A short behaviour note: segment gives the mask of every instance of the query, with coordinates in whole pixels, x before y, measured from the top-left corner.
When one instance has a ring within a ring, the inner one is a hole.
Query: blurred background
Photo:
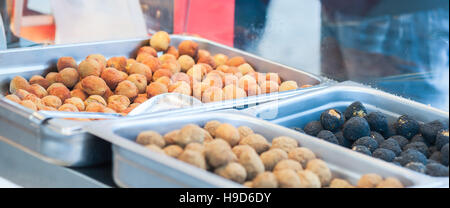
[[[365,84],[448,111],[449,105],[449,1],[443,0],[277,0],[135,0],[0,0],[0,10],[6,35],[0,35],[0,48],[10,48],[41,46],[143,37],[150,35],[159,30],[164,30],[170,33],[195,35],[235,47],[277,62],[340,81],[351,80]]]

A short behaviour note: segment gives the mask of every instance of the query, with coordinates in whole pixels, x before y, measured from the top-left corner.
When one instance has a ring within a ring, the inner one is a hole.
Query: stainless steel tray
[[[391,176],[397,178],[408,187],[435,187],[439,185],[433,178],[390,164],[380,161],[344,148],[338,147],[332,144],[278,125],[253,117],[232,113],[217,112],[213,113],[194,114],[179,116],[169,116],[164,119],[156,118],[141,119],[129,118],[122,120],[110,120],[86,127],[87,131],[113,144],[113,174],[115,182],[122,187],[241,187],[241,185],[224,179],[214,174],[187,164],[171,157],[153,152],[138,144],[134,141],[139,132],[146,130],[154,130],[162,134],[180,128],[189,123],[193,123],[203,126],[207,121],[214,120],[230,123],[236,126],[244,125],[248,126],[258,133],[263,135],[270,140],[277,136],[287,136],[297,139],[301,146],[309,148],[320,158],[327,162],[335,177],[344,178],[355,184],[362,175],[368,173],[376,173],[386,177]]]
[[[369,112],[379,111],[386,115],[390,123],[394,122],[399,116],[407,114],[420,122],[427,122],[439,120],[448,126],[449,122],[449,113],[411,100],[400,97],[349,81],[342,83],[320,90],[304,94],[300,96],[276,102],[267,103],[254,107],[243,110],[243,113],[257,117],[285,127],[299,127],[303,128],[308,122],[319,119],[322,112],[330,108],[335,108],[343,112],[349,105],[355,101],[361,101]],[[448,177],[440,178],[441,182],[446,182],[448,188],[449,181]],[[378,160],[373,157],[372,160]]]
[[[91,125],[86,123],[59,119],[54,119],[41,115],[37,112],[33,112],[15,103],[10,102],[2,97],[8,92],[9,81],[15,76],[19,75],[28,79],[34,75],[42,75],[55,69],[57,59],[62,56],[71,56],[80,63],[88,54],[98,53],[102,54],[107,58],[115,56],[134,56],[136,51],[140,46],[148,45],[148,37],[138,39],[111,41],[42,47],[25,48],[0,51],[0,135],[5,137],[15,144],[39,157],[55,164],[73,167],[79,167],[99,164],[110,159],[109,148],[108,144],[86,133],[81,129],[85,125]],[[332,81],[327,79],[269,61],[233,48],[203,39],[185,36],[173,35],[170,43],[177,46],[182,40],[190,39],[196,41],[201,49],[206,49],[213,53],[221,53],[231,56],[241,55],[260,72],[278,72],[281,78],[298,81],[302,84],[316,85],[314,87],[287,92],[257,96],[231,101],[209,104],[204,107],[212,110],[219,109],[255,104],[288,97],[325,87]]]

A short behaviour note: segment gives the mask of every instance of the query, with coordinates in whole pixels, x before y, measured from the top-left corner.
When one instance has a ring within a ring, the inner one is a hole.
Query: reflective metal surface
[[[255,132],[264,135],[269,141],[278,136],[288,136],[296,139],[301,146],[311,149],[317,156],[327,162],[334,176],[348,180],[354,185],[364,173],[377,173],[384,177],[392,176],[398,178],[406,187],[438,187],[441,183],[433,178],[378,160],[332,144],[278,125],[259,119],[234,113],[216,113],[193,114],[180,116],[169,116],[164,119],[156,118],[143,119],[131,118],[106,121],[86,127],[87,131],[113,144],[113,162],[114,180],[120,187],[241,187],[240,185],[222,178],[214,174],[192,166],[178,160],[165,155],[153,152],[138,144],[134,141],[138,134],[145,130],[153,130],[162,134],[181,128],[187,124],[194,123],[202,126],[210,120],[216,120],[238,126],[244,125],[252,128]]]

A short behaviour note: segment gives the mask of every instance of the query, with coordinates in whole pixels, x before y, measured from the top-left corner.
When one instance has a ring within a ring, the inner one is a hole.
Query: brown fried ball
[[[92,95],[88,97],[84,102],[85,106],[87,106],[91,103],[98,103],[104,106],[108,105],[107,104],[104,98],[98,95]]]
[[[155,81],[160,78],[165,76],[169,78],[171,78],[172,74],[172,72],[170,70],[166,69],[160,69],[156,71],[153,75],[153,81]]]
[[[107,88],[104,95],[102,96],[106,101],[110,96],[114,95],[114,92],[110,90],[110,89],[108,86]]]
[[[126,72],[127,61],[126,57],[122,56],[120,57],[114,57],[110,58],[107,62],[107,67],[115,68],[116,69],[123,72]]]
[[[58,59],[57,64],[57,68],[58,72],[66,68],[73,68],[77,69],[78,68],[77,63],[74,58],[70,57],[62,57]]]
[[[205,78],[202,82],[202,84],[204,84],[208,87],[212,87],[223,88],[223,79],[222,81],[221,77],[217,76],[209,76]]]
[[[71,88],[75,86],[79,80],[79,75],[76,69],[72,68],[66,68],[62,70],[61,70],[56,77],[56,81],[60,83],[62,83],[69,88]]]
[[[196,64],[190,69],[185,73],[190,76],[192,80],[199,81],[200,83],[203,79],[203,77],[205,74],[203,70],[201,65]]]
[[[374,188],[378,186],[383,180],[383,178],[377,174],[364,174],[359,180],[357,184],[357,187],[360,188]]]
[[[97,102],[92,102],[87,105],[84,106],[86,106],[85,109],[86,112],[104,112],[105,108],[106,108],[105,105],[101,104]]]
[[[164,150],[161,149],[161,147],[151,144],[153,145],[145,145],[145,149],[146,148],[152,151],[153,152],[161,154],[165,154]]]
[[[157,82],[154,82],[149,85],[148,85],[146,90],[147,92],[147,96],[150,98],[157,95],[161,94],[168,93],[168,87],[165,85],[161,83]]]
[[[154,57],[157,57],[157,51],[152,47],[148,46],[144,46],[140,48],[137,53],[138,55],[143,53],[148,54]]]
[[[172,72],[172,74],[173,74],[177,73],[181,71],[181,66],[176,60],[174,61],[170,61],[166,62],[161,65],[161,69],[166,69]]]
[[[199,58],[198,57],[197,63],[199,64],[201,63],[206,64],[213,68],[216,68],[216,65],[214,60],[212,56],[203,56]]]
[[[221,65],[216,68],[216,70],[220,71],[224,73],[231,74],[236,75],[234,74],[240,73],[239,69],[237,67],[225,65]]]
[[[203,144],[197,143],[191,143],[187,145],[186,144],[185,150],[191,150],[199,152],[203,154],[205,153],[205,146]]]
[[[169,87],[172,83],[171,78],[165,76],[163,77],[158,78],[155,82],[157,82],[163,84],[167,87]]]
[[[301,170],[303,171],[298,171],[297,173],[300,179],[301,183],[300,188],[321,188],[321,183],[319,178],[316,174],[311,171],[307,170]]]
[[[298,171],[302,171],[303,169],[301,165],[301,164],[294,160],[286,159],[277,163],[275,167],[274,168],[274,172],[277,171],[283,170],[285,169],[289,169],[293,170],[297,172]]]
[[[177,60],[177,58],[171,54],[164,54],[159,57],[158,58],[161,64],[163,64],[169,62],[176,62]]]
[[[281,79],[278,74],[279,73],[267,73],[266,76],[266,81],[271,81],[277,83],[279,86],[281,83]]]
[[[40,98],[42,98],[48,95],[48,94],[47,90],[40,85],[36,84],[33,84],[29,87],[28,92],[29,92],[35,95]]]
[[[261,93],[265,94],[269,93],[278,92],[279,88],[278,84],[276,82],[272,81],[264,81],[260,83],[261,91]]]
[[[253,188],[253,182],[252,181],[248,181],[244,183],[243,186],[244,186],[248,188]]]
[[[150,40],[150,44],[155,50],[160,51],[165,51],[168,49],[170,42],[170,37],[168,33],[164,31],[159,31],[152,35],[152,36]]]
[[[186,72],[195,65],[195,60],[190,56],[186,55],[182,55],[177,59],[179,60],[177,60],[181,67],[181,70],[184,72]]]
[[[251,72],[255,72],[255,71],[251,65],[247,63],[245,63],[237,67],[240,72],[244,75],[245,75]]]
[[[306,167],[307,163],[311,160],[316,159],[316,157],[314,153],[310,150],[307,148],[303,147],[299,147],[297,148],[291,149],[288,153],[288,158],[294,160],[298,162],[303,166],[301,167]]]
[[[82,88],[81,81],[79,81],[73,88],[73,90],[78,89],[82,90]]]
[[[184,151],[180,146],[176,145],[170,145],[168,146],[163,149],[165,153],[166,154],[171,157],[176,158],[178,158],[183,152]]]
[[[39,106],[43,106],[44,104],[40,98],[33,94],[29,94],[25,96],[22,100],[28,100],[32,101],[39,109]]]
[[[11,94],[6,96],[5,97],[5,98],[13,102],[20,103],[21,101],[21,99],[17,96],[13,94]]]
[[[242,145],[248,145],[254,149],[258,154],[260,154],[266,151],[270,148],[270,144],[265,137],[259,134],[251,134],[242,139],[239,144]]]
[[[205,156],[198,152],[190,150],[186,150],[177,158],[182,161],[190,164],[202,169],[206,170],[207,168],[206,159],[205,161]]]
[[[240,164],[235,162],[231,162],[226,165],[218,168],[214,171],[216,174],[225,178],[241,184],[244,183],[247,177],[247,174],[245,168]]]
[[[232,151],[230,146],[229,145],[225,140],[220,139],[216,139],[212,141],[205,144],[205,155],[208,162],[212,167],[217,168],[226,164],[233,161],[236,161],[236,157]]]
[[[297,82],[293,81],[286,81],[282,83],[279,88],[279,92],[287,91],[292,90],[298,89],[298,87]]]
[[[252,86],[257,84],[256,80],[251,76],[250,75],[246,75],[241,78],[240,78],[238,83],[240,88],[244,89],[247,92],[249,90],[249,86]]]
[[[142,103],[148,100],[147,95],[148,94],[138,94],[138,96],[134,99],[133,103]]]
[[[145,65],[151,69],[152,73],[156,72],[159,69],[161,64],[158,58],[154,57],[150,57],[145,59],[140,62]]]
[[[153,75],[152,71],[147,65],[139,63],[136,63],[131,66],[132,67],[128,70],[128,74],[140,74],[145,76],[148,82],[151,80],[152,80]]]
[[[133,100],[138,95],[139,91],[137,87],[133,82],[126,80],[119,83],[115,90],[115,94],[118,95],[123,95],[127,97],[131,100]]]
[[[35,103],[30,100],[22,100],[20,103],[21,105],[34,111],[37,111],[38,109]]]
[[[174,56],[178,59],[179,55],[178,49],[177,48],[173,46],[169,46],[168,50],[167,48],[166,54],[170,54]]]
[[[38,110],[43,111],[59,111],[55,108],[43,105],[39,106],[38,105]]]
[[[141,53],[137,55],[136,60],[136,61],[140,63],[145,62],[143,61],[150,59],[155,58],[158,56],[154,56],[148,53]],[[129,60],[128,62],[127,65],[127,67],[129,63],[130,64]],[[132,64],[135,63],[134,61]]]
[[[102,68],[105,68],[107,65],[107,61],[105,57],[103,55],[99,54],[92,54],[88,56],[87,55],[86,60],[88,59],[92,59],[95,60],[99,63],[101,64]]]
[[[43,77],[39,75],[35,75],[30,78],[29,83],[30,85],[34,84],[38,84],[44,88],[45,89],[47,89],[50,85],[50,83]]]
[[[15,93],[13,94],[15,95],[21,99],[25,99],[23,98],[25,97],[29,94],[31,94],[27,91],[22,89],[17,89]]]
[[[237,128],[239,129],[238,130],[240,135],[241,140],[246,137],[252,134],[254,134],[253,130],[247,126],[241,126]]]
[[[127,80],[131,82],[137,86],[139,94],[140,93],[144,93],[146,92],[147,82],[146,76],[145,76],[141,74],[130,74],[132,75],[128,76]]]
[[[30,87],[30,85],[26,79],[21,76],[16,76],[11,80],[10,85],[10,93],[14,94],[16,91],[16,90],[20,89],[28,91]]]
[[[222,89],[217,87],[209,87],[203,92],[202,96],[201,101],[205,103],[214,102],[222,101],[224,98]]]
[[[266,171],[272,171],[276,164],[281,161],[289,158],[288,157],[287,153],[283,150],[279,149],[270,149],[269,151],[263,152],[260,156],[261,159],[264,165]]]
[[[309,170],[316,174],[319,178],[322,185],[323,186],[328,186],[331,180],[332,176],[332,174],[330,170],[324,161],[319,159],[315,159],[311,160],[307,163],[306,170]]]
[[[248,96],[252,96],[259,95],[261,94],[261,90],[260,86],[256,83],[255,83],[248,85],[247,94]]]
[[[245,60],[244,58],[240,56],[235,56],[237,57],[234,57],[230,59],[226,62],[226,65],[231,66],[237,67],[247,62]]]
[[[180,131],[181,130],[176,130],[169,132],[164,135],[164,139],[167,145],[170,145],[175,144],[175,138]]]
[[[58,108],[58,111],[73,112],[79,112],[78,108],[74,105],[70,104],[64,104]]]
[[[212,120],[212,121],[207,122],[204,127],[205,130],[209,132],[211,136],[216,137],[216,133],[215,135],[216,130],[221,124],[222,123],[216,120]]]
[[[259,174],[253,179],[252,183],[252,187],[254,188],[278,188],[278,182],[276,176],[271,172],[264,172]]]
[[[241,88],[240,88],[235,85],[227,85],[227,86],[223,88],[224,100],[238,99],[241,98],[247,97],[246,91]]]
[[[187,40],[183,41],[179,44],[178,49],[180,55],[187,55],[194,58],[197,56],[198,50],[198,44],[195,42],[190,40]]]
[[[100,63],[94,59],[85,59],[87,60],[83,60],[79,65],[78,70],[79,75],[81,79],[90,76],[100,76],[104,68],[101,63]]]
[[[47,81],[49,85],[49,86],[54,83],[56,83],[56,78],[58,74],[59,73],[53,72],[51,72],[47,74],[45,78]]]
[[[229,143],[232,147],[238,144],[240,140],[240,135],[238,129],[236,128],[232,125],[227,123],[223,123],[217,127],[215,134],[216,137],[223,139]]]
[[[83,91],[89,95],[100,95],[100,96],[104,95],[108,87],[104,80],[97,76],[90,75],[82,79],[81,84]]]
[[[225,65],[228,60],[228,56],[219,53],[219,54],[214,55],[213,58],[216,66]]]
[[[49,95],[42,98],[42,103],[43,101],[44,105],[49,107],[56,108],[56,109],[60,107],[62,104],[61,98],[60,100],[57,96]]]
[[[120,82],[121,82],[127,79],[128,75],[124,72],[118,70],[114,68],[107,68],[102,72],[101,77],[105,82],[110,89],[114,90]]]
[[[47,90],[49,95],[53,95],[58,97],[63,102],[65,101],[63,100],[70,98],[70,92],[68,88],[64,85],[60,83],[55,83],[51,85],[50,85],[48,89]]]
[[[278,184],[280,188],[299,188],[301,187],[301,183],[300,178],[294,170],[289,169],[285,169],[283,170],[282,170],[274,172],[274,174],[277,179]]]
[[[207,132],[197,125],[193,124],[189,124],[184,126],[174,138],[173,138],[175,143],[182,147],[184,147],[189,144],[192,143],[201,143],[205,140],[206,134]]]
[[[117,112],[121,112],[125,110],[129,107],[130,103],[130,101],[128,98],[128,97],[121,95],[113,95],[108,98],[108,103],[107,107],[108,107],[116,111]]]
[[[356,188],[352,185],[347,181],[343,179],[336,178],[332,180],[329,187],[332,188]]]
[[[64,102],[64,104],[71,104],[77,107],[78,111],[83,111],[85,110],[85,106],[84,101],[77,97],[72,97],[67,99]]]
[[[250,149],[247,148],[242,150],[239,157],[239,163],[246,169],[247,173],[247,180],[252,180],[259,174],[264,172],[264,165],[261,159],[257,153],[252,148]]]
[[[239,79],[235,76],[231,74],[225,74],[223,79],[224,85],[225,86],[233,85],[238,86],[239,84]]]
[[[404,188],[404,186],[398,179],[390,177],[388,177],[377,185],[376,188]]]
[[[191,80],[190,82],[190,78],[186,73],[178,72],[180,73],[176,73],[172,75],[171,80],[172,83],[177,83],[175,82],[182,81],[188,83],[190,86]]]
[[[237,158],[240,158],[241,153],[245,151],[254,151],[254,149],[248,145],[237,145],[232,148],[233,153],[235,154]]]
[[[192,95],[192,91],[190,85],[187,83],[183,81],[182,81],[175,83],[168,87],[169,92],[177,93],[187,95],[189,96]]]
[[[278,148],[283,150],[287,152],[298,147],[298,143],[297,140],[294,139],[286,136],[279,136],[281,137],[277,137],[272,140],[272,147],[270,148]]]
[[[152,145],[150,144],[156,145],[161,148],[165,146],[165,141],[163,137],[157,132],[153,131],[143,131],[145,132],[141,132],[137,137],[136,142],[142,145]]]

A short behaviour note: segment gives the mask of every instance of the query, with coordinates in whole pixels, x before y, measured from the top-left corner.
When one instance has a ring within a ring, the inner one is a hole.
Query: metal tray
[[[210,120],[217,120],[238,126],[243,125],[248,126],[258,133],[263,135],[270,140],[278,136],[287,136],[297,139],[301,146],[309,148],[320,158],[326,161],[332,171],[334,177],[344,178],[355,184],[364,173],[376,173],[386,177],[391,176],[397,178],[408,187],[435,187],[439,185],[433,178],[390,164],[360,154],[348,149],[338,147],[332,144],[278,125],[252,117],[233,113],[216,112],[205,114],[194,114],[179,116],[169,116],[164,119],[156,118],[140,119],[128,118],[121,121],[115,120],[106,121],[86,127],[87,131],[113,144],[113,176],[116,183],[122,187],[241,187],[241,185],[222,178],[216,175],[165,155],[152,152],[133,141],[142,130],[154,130],[162,134],[182,127],[187,124],[194,123],[202,126]]]
[[[303,128],[308,122],[319,119],[322,112],[330,108],[335,108],[343,112],[352,103],[356,101],[362,102],[369,112],[379,111],[386,115],[390,123],[393,123],[399,116],[407,114],[420,122],[427,122],[439,120],[448,126],[449,122],[449,113],[441,110],[381,91],[349,81],[332,86],[325,89],[303,94],[297,97],[264,104],[243,110],[243,113],[257,117],[285,127],[299,127]],[[448,188],[449,177],[445,177],[441,180],[446,183]],[[378,160],[373,157],[372,160]]]
[[[74,167],[80,167],[98,164],[110,160],[109,145],[102,140],[97,139],[83,131],[82,127],[87,123],[58,119],[54,119],[41,115],[37,112],[33,112],[2,97],[8,92],[10,80],[15,76],[19,75],[28,79],[34,75],[42,75],[54,70],[58,58],[62,56],[72,56],[78,63],[90,54],[99,53],[107,58],[115,56],[126,56],[133,57],[137,49],[144,45],[148,45],[148,38],[87,43],[16,49],[0,51],[0,135],[5,137],[18,146],[50,162],[60,165]],[[171,37],[171,44],[176,46],[182,41],[188,39],[196,41],[200,48],[208,50],[212,53],[221,53],[231,56],[242,56],[260,72],[278,72],[281,78],[298,81],[302,84],[316,85],[314,87],[292,91],[267,95],[255,96],[238,100],[209,104],[201,108],[207,108],[213,110],[233,107],[260,103],[292,96],[327,86],[331,81],[327,79],[269,61],[233,48],[228,47],[205,39],[175,35]]]

